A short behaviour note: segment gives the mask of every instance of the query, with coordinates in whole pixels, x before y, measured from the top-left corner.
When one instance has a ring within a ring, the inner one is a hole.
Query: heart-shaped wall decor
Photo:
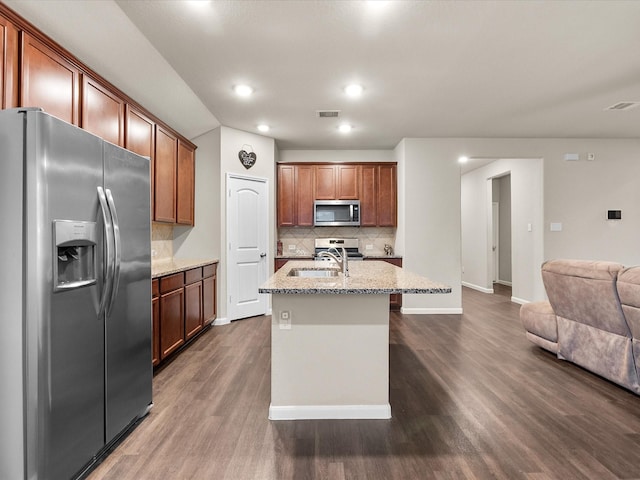
[[[256,162],[257,158],[256,154],[253,152],[248,153],[248,152],[244,150],[240,150],[238,154],[240,162],[241,162],[243,166],[247,169],[251,168]]]

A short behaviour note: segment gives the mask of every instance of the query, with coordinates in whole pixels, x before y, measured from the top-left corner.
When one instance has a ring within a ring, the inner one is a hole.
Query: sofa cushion
[[[632,336],[637,339],[640,339],[640,266],[626,268],[619,273],[617,284],[618,293],[624,314],[630,329]]]
[[[553,260],[544,263],[542,267],[542,276],[549,301],[556,315],[571,320],[621,336],[630,337],[630,332],[624,317],[616,289],[616,283],[618,272],[624,268],[622,264],[611,262],[602,262],[579,260]]]
[[[557,342],[557,325],[556,316],[549,302],[545,301],[529,303],[522,305],[520,309],[520,319],[526,331],[552,342]]]

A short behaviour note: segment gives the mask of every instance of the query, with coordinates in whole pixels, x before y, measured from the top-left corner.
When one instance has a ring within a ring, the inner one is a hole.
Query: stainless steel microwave
[[[316,200],[314,203],[314,226],[360,226],[360,200]]]

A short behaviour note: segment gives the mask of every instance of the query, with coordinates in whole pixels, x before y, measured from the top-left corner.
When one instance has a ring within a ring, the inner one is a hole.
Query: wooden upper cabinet
[[[18,94],[18,31],[12,23],[2,16],[0,16],[0,108],[4,109],[18,106],[19,99]]]
[[[79,101],[80,71],[63,57],[48,47],[33,38],[28,34],[22,31],[22,48],[20,106],[25,107],[42,107],[44,111],[74,125],[79,125]]]
[[[336,199],[341,200],[359,200],[360,169],[362,168],[358,165],[336,165],[337,193]]]
[[[81,127],[86,130],[114,144],[121,146],[125,145],[124,136],[125,130],[124,126],[125,114],[125,102],[120,98],[98,82],[86,75],[83,75],[82,108],[82,118]]]
[[[315,169],[313,165],[297,165],[279,164],[277,175],[277,219],[279,227],[296,226],[313,226],[313,205],[315,198],[314,194],[315,178]]]
[[[318,200],[333,200],[337,198],[337,186],[336,169],[335,165],[315,165],[315,198]]]
[[[320,164],[315,166],[315,199],[320,200],[355,200],[359,199],[360,165],[328,165]]]
[[[277,223],[279,227],[296,226],[295,207],[295,173],[296,167],[293,165],[279,164],[277,170]]]
[[[127,104],[125,111],[125,148],[143,156],[150,158],[150,201],[152,216],[153,219],[154,205],[155,172],[154,157],[155,135],[155,123],[133,106]]]
[[[360,212],[361,226],[377,226],[377,195],[378,165],[362,165],[361,170],[360,201]]]
[[[156,130],[155,167],[155,180],[154,185],[155,189],[154,220],[160,222],[176,223],[176,182],[177,160],[177,139],[172,133],[157,125]]]
[[[296,215],[297,219],[296,224],[300,226],[314,226],[314,202],[315,198],[314,194],[315,174],[317,173],[312,165],[298,165],[296,168],[296,178],[295,182],[296,190]]]
[[[383,227],[388,226],[397,227],[397,169],[396,165],[378,165],[377,204],[377,225]]]
[[[194,207],[195,185],[195,149],[181,140],[178,140],[177,177],[176,223],[186,225],[194,225]]]

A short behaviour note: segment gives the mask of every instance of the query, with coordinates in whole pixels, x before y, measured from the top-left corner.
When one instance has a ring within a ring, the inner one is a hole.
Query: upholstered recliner
[[[543,263],[542,276],[549,301],[531,303],[522,306],[520,315],[528,338],[534,343],[557,354],[559,358],[573,362],[639,394],[640,386],[638,379],[636,358],[640,358],[640,309],[640,267],[625,269],[621,264],[610,262],[597,262],[578,260],[554,260]],[[633,318],[630,328],[627,317]],[[619,287],[623,293],[619,296]]]

